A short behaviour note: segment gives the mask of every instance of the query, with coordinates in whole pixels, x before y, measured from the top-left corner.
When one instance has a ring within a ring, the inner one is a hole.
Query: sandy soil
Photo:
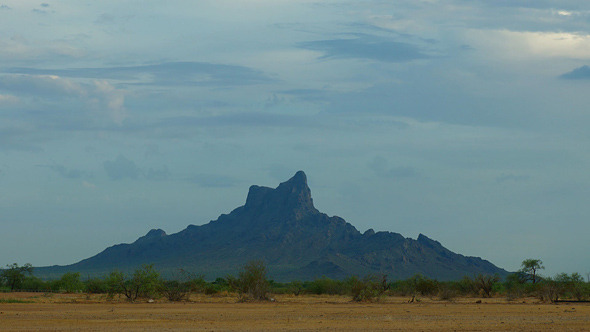
[[[590,331],[590,304],[542,304],[533,299],[520,299],[511,303],[502,298],[488,299],[464,298],[452,302],[423,299],[418,303],[407,303],[407,298],[384,298],[376,303],[352,303],[348,297],[328,296],[277,296],[276,302],[260,303],[236,303],[236,296],[193,297],[190,302],[174,303],[158,300],[152,303],[127,303],[122,300],[109,301],[103,296],[60,294],[9,293],[0,295],[0,331],[111,331],[115,330],[138,331],[192,331],[199,330],[214,331],[237,330],[359,330],[426,331]],[[23,301],[27,303],[6,303]]]

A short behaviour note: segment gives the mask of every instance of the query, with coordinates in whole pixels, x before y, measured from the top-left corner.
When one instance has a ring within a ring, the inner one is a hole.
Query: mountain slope
[[[252,259],[263,259],[268,266],[271,278],[276,280],[309,279],[325,276],[335,278],[373,273],[387,273],[390,279],[409,277],[417,273],[441,280],[454,279],[477,273],[498,273],[503,276],[507,272],[480,258],[463,256],[449,251],[439,243],[421,234],[417,240],[406,238],[397,233],[368,231],[363,234],[340,217],[330,217],[318,211],[314,206],[305,173],[299,171],[292,178],[275,188],[251,186],[245,204],[209,223],[201,226],[191,225],[179,233],[168,235],[163,230],[152,230],[131,244],[115,245],[94,256],[71,265],[38,268],[36,274],[43,276],[56,276],[68,271],[76,271],[91,275],[103,275],[114,269],[130,271],[145,263],[154,263],[161,271],[170,273],[181,268],[203,274],[209,279],[235,272],[241,266]]]

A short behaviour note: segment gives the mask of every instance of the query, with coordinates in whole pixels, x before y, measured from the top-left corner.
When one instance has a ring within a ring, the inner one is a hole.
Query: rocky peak
[[[298,171],[294,176],[285,182],[281,183],[276,189],[258,186],[251,186],[247,197],[245,209],[258,209],[275,211],[284,215],[294,213],[296,217],[300,217],[309,213],[315,213],[319,212],[314,207],[310,189],[307,184],[307,177],[303,171]]]
[[[136,243],[139,242],[144,242],[149,240],[156,239],[163,237],[167,235],[166,232],[161,229],[151,229],[147,234],[135,241]]]

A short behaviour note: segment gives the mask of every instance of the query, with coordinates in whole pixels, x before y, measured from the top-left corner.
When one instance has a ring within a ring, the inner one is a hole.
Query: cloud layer
[[[202,224],[244,203],[249,184],[275,186],[302,168],[307,173],[316,206],[327,213],[340,215],[360,229],[392,230],[414,238],[421,232],[464,254],[481,256],[507,269],[517,269],[523,258],[536,257],[544,260],[548,272],[581,272],[578,262],[589,260],[586,196],[590,189],[588,174],[590,140],[587,84],[590,77],[590,5],[584,1],[362,1],[335,0],[323,1],[147,1],[136,7],[120,2],[85,2],[69,0],[43,3],[7,0],[0,2],[0,71],[0,219],[12,232],[0,236],[0,263],[67,264],[90,256],[117,242],[131,242],[151,228],[165,228],[170,234],[192,224]],[[546,245],[561,241],[573,242],[574,248],[559,248]]]

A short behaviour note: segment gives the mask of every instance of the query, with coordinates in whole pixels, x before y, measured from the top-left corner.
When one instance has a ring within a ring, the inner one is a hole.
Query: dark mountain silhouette
[[[209,279],[233,273],[250,260],[261,259],[267,264],[270,277],[276,280],[312,279],[324,276],[332,278],[380,273],[388,275],[390,279],[407,278],[417,273],[441,280],[455,279],[480,273],[505,275],[507,272],[480,258],[463,256],[449,251],[438,242],[420,234],[417,240],[406,238],[396,233],[367,231],[363,234],[340,217],[330,217],[318,211],[314,206],[305,172],[299,171],[290,179],[274,189],[251,185],[245,205],[202,226],[191,225],[179,233],[168,235],[163,230],[152,230],[131,244],[121,244],[110,247],[97,255],[68,266],[55,266],[36,269],[36,274],[45,277],[58,276],[68,271],[76,271],[86,275],[103,275],[115,269],[130,271],[146,263],[153,263],[161,272],[170,273],[181,268],[198,273],[202,273]]]

